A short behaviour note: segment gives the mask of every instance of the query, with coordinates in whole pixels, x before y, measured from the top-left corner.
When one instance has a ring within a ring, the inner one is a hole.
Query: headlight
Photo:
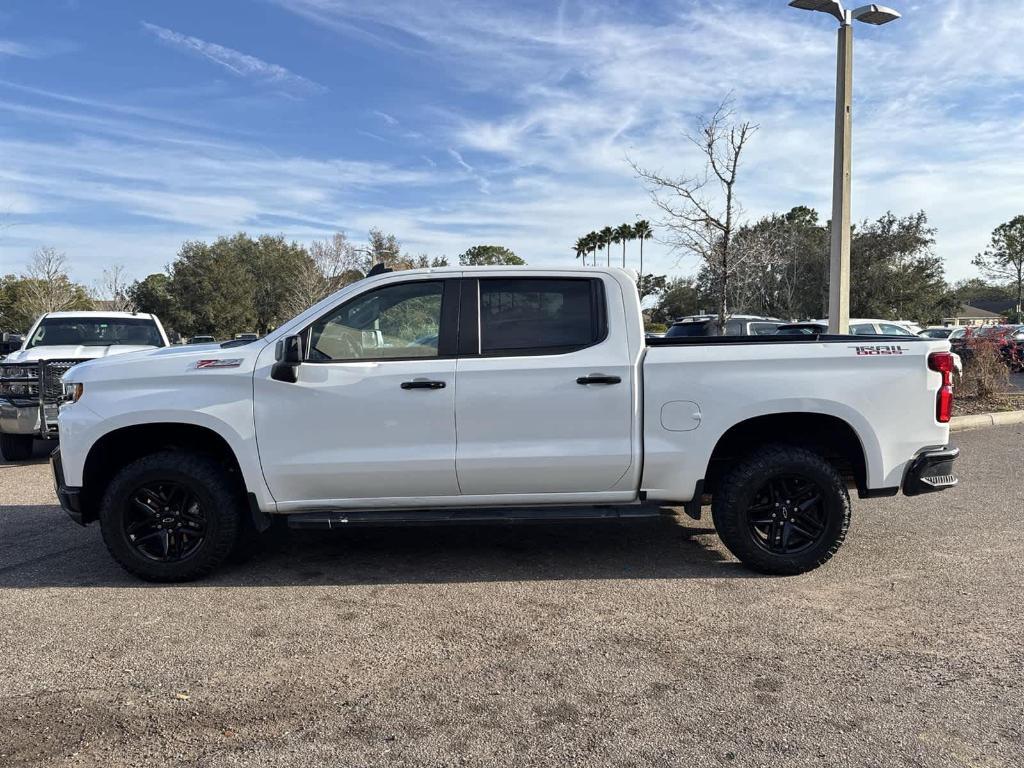
[[[64,386],[65,401],[73,403],[78,401],[81,398],[84,391],[84,385],[81,383],[65,383]]]

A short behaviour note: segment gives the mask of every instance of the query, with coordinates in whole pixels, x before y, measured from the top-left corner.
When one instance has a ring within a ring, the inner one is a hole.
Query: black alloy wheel
[[[174,482],[160,481],[143,484],[130,495],[128,510],[123,518],[124,534],[129,544],[143,557],[160,563],[171,563],[185,560],[194,555],[205,542],[208,520],[198,497],[184,485]]]
[[[786,555],[798,554],[815,546],[821,539],[826,529],[826,514],[823,502],[823,490],[812,480],[803,476],[790,474],[775,477],[767,481],[754,495],[753,503],[746,509],[746,521],[749,533],[758,545],[773,554]]]

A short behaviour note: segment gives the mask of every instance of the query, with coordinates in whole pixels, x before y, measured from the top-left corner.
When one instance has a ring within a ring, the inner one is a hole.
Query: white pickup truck
[[[32,326],[19,348],[0,361],[0,454],[9,461],[25,460],[32,455],[33,440],[56,438],[58,429],[58,409],[63,397],[61,378],[71,367],[84,360],[167,346],[169,342],[161,323],[155,315],[144,313],[92,311],[65,311],[43,314]]]
[[[81,525],[98,519],[109,552],[129,571],[148,580],[173,581],[202,577],[222,562],[248,533],[267,529],[276,515],[297,526],[578,519],[659,515],[664,507],[679,506],[696,518],[709,497],[716,529],[727,547],[752,569],[779,574],[802,573],[827,561],[843,542],[851,515],[848,487],[865,496],[923,493],[955,485],[952,466],[959,450],[948,445],[953,363],[946,340],[826,336],[705,337],[645,340],[640,306],[631,275],[616,269],[497,268],[416,270],[377,275],[346,287],[258,341],[161,349],[83,363],[64,375],[69,401],[60,410],[61,445],[51,460],[61,505]]]

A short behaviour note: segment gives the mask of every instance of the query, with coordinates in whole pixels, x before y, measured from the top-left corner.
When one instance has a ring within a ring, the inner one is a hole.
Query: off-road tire
[[[29,459],[33,456],[34,438],[30,435],[5,434],[0,434],[0,452],[7,461],[24,461]]]
[[[216,459],[208,456],[180,451],[165,451],[146,456],[126,466],[116,474],[104,494],[99,513],[100,526],[105,544],[115,560],[131,573],[147,581],[162,582],[179,582],[199,579],[208,575],[232,555],[240,539],[245,511],[244,499],[239,485]],[[206,519],[206,533],[200,545],[187,558],[173,562],[158,562],[144,557],[129,541],[125,528],[126,516],[132,495],[142,486],[160,482],[174,483],[187,488],[198,499]]]
[[[816,452],[805,448],[787,445],[765,445],[750,454],[725,474],[713,495],[712,514],[714,525],[723,543],[747,567],[763,573],[777,575],[795,575],[815,569],[829,560],[843,543],[850,523],[851,507],[846,483],[833,465]],[[770,480],[793,476],[804,478],[815,485],[821,493],[821,512],[824,519],[823,531],[818,539],[804,551],[793,554],[772,553],[761,545],[748,524],[747,513],[756,495]]]

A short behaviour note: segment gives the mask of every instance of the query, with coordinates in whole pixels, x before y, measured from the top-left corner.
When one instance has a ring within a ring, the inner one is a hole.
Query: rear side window
[[[751,335],[773,335],[781,325],[776,323],[754,322],[749,325]]]
[[[904,328],[895,324],[881,323],[880,326],[881,333],[885,335],[906,336],[913,336],[911,332]]]
[[[600,280],[586,279],[525,278],[515,279],[485,279],[480,279],[480,354],[493,356],[506,355],[555,354],[577,350],[600,342],[606,335],[603,288]]]
[[[873,324],[857,324],[850,326],[851,335],[876,335],[876,331]]]

